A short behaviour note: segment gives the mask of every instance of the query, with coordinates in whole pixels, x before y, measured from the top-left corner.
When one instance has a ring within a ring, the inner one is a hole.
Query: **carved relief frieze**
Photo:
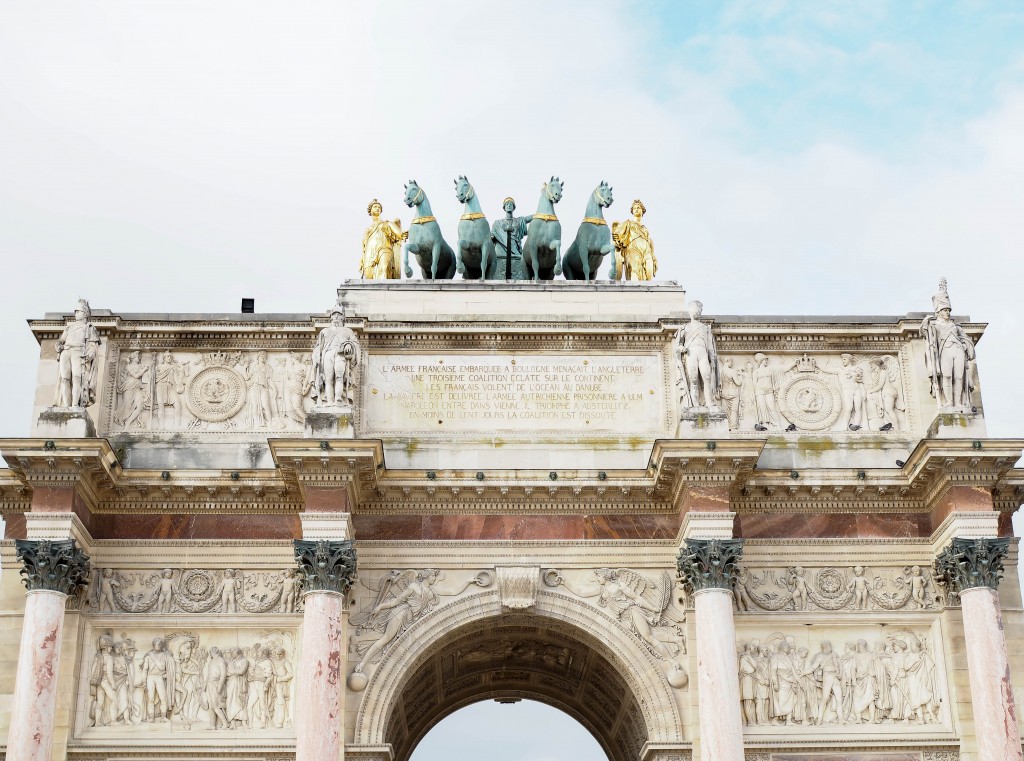
[[[666,663],[666,677],[673,688],[684,688],[688,683],[688,677],[678,658],[686,653],[686,638],[683,629],[686,613],[682,602],[684,594],[668,571],[663,571],[654,579],[629,568],[614,569],[600,568],[589,571],[562,571],[547,568],[542,574],[542,582],[549,588],[564,587],[575,596],[593,601],[613,618],[629,629],[640,644],[656,658]]]
[[[168,630],[138,627],[117,633],[112,629],[95,629],[83,666],[79,696],[79,735],[102,733],[113,737],[122,734],[228,730],[281,730],[292,727],[295,650],[294,631],[253,629],[207,630]]]
[[[859,611],[933,611],[943,607],[942,595],[931,575],[928,567],[914,566],[868,568],[864,566],[808,568],[797,566],[782,568],[744,566],[740,568],[733,587],[737,610],[744,612]]]
[[[873,625],[849,627],[818,625],[791,627],[783,631],[743,629],[736,634],[742,719],[749,732],[833,732],[838,725],[848,733],[941,731],[949,722],[945,687],[934,637],[930,629]]]
[[[443,572],[437,569],[405,569],[390,571],[382,575],[365,574],[359,577],[359,585],[374,594],[372,600],[357,590],[357,606],[348,619],[355,630],[349,640],[349,651],[357,654],[360,658],[348,680],[349,687],[356,691],[363,690],[368,682],[364,672],[369,665],[379,663],[387,654],[389,648],[409,626],[434,609],[439,603],[441,597],[456,597],[472,587],[490,587],[495,581],[494,571],[486,570],[471,574],[467,578],[462,573],[448,583]]]
[[[825,433],[830,432],[861,433],[898,433],[910,430],[914,423],[907,403],[908,393],[900,357],[890,354],[811,354],[775,356],[760,353],[752,354],[720,354],[721,402],[732,431]]]
[[[154,432],[241,433],[263,431],[303,431],[306,413],[311,406],[312,364],[308,352],[281,350],[217,349],[212,351],[125,347],[115,349],[107,391],[107,430],[112,433],[139,433]]]
[[[104,568],[93,571],[86,611],[99,614],[116,613],[139,614],[205,613],[244,614],[292,613],[301,610],[298,573],[296,569],[273,570],[200,569],[196,568],[175,569],[169,568],[158,571]]]

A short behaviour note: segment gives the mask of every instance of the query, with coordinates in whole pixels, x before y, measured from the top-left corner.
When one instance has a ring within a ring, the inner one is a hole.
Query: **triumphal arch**
[[[984,366],[983,324],[953,313],[944,281],[930,304],[908,304],[904,317],[733,316],[713,314],[672,281],[348,280],[307,314],[131,314],[80,305],[29,322],[40,349],[32,436],[1,440],[0,503],[6,523],[0,593],[0,731],[9,759],[262,759],[406,761],[427,730],[448,714],[475,701],[533,699],[557,707],[588,727],[611,761],[1001,761],[1022,758],[1014,686],[1024,684],[1024,622],[1010,519],[1024,493],[1024,471],[1015,469],[1024,441],[988,438],[978,366]],[[511,231],[493,261],[520,253]],[[405,233],[389,226],[386,246],[399,245]]]

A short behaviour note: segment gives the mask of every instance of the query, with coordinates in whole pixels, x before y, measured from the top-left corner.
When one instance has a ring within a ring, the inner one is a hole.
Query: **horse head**
[[[613,202],[613,188],[609,186],[603,179],[594,192],[594,197],[600,207],[610,207]]]
[[[412,207],[420,203],[425,197],[424,193],[415,180],[410,180],[404,187],[405,189],[404,202],[408,207]]]
[[[550,180],[544,184],[543,188],[548,198],[552,204],[558,203],[562,199],[563,184],[559,177],[552,176]]]
[[[455,194],[458,201],[462,203],[466,203],[471,198],[475,195],[475,190],[466,177],[461,175],[454,181],[455,187]]]

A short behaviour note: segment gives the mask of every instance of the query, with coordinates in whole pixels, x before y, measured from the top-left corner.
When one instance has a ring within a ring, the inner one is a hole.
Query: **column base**
[[[315,407],[307,413],[305,421],[305,438],[323,439],[355,438],[353,412],[352,405],[337,405],[328,407]]]
[[[35,427],[34,435],[41,438],[96,438],[95,426],[83,407],[48,407],[40,414]]]

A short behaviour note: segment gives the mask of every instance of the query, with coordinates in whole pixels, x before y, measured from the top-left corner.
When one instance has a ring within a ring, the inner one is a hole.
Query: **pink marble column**
[[[72,540],[16,540],[16,553],[23,565],[22,574],[27,590],[14,693],[12,698],[7,753],[7,761],[47,761],[51,758],[66,599],[85,586],[88,577],[89,559]]]
[[[741,713],[732,588],[743,546],[742,539],[686,539],[677,561],[680,574],[693,595],[696,636],[698,714],[700,731],[700,761],[744,761],[743,728]]]
[[[998,595],[995,590],[983,586],[966,589],[961,592],[961,600],[971,697],[979,761],[1021,761],[1023,757],[1009,669],[1007,650]]]
[[[962,609],[971,703],[979,761],[1022,761],[1022,751],[1008,661],[1007,649],[997,589],[1002,577],[1004,562],[1009,550],[1010,538],[961,538],[951,540],[935,560],[936,576],[943,581],[948,591],[959,595]]]
[[[356,555],[352,541],[311,541],[295,540],[294,546],[303,586],[304,613],[300,655],[295,677],[296,699],[293,722],[296,730],[296,761],[339,761],[344,757],[343,742],[344,719],[343,702],[345,685],[342,673],[344,661],[344,599],[355,577]]]
[[[7,753],[7,761],[49,761],[51,755],[65,606],[67,596],[57,591],[38,590],[27,592],[24,618],[13,699]]]
[[[300,657],[296,677],[296,702],[293,721],[296,731],[296,761],[337,761],[342,758],[342,741],[341,734],[343,722],[342,705],[343,683],[341,672],[343,660],[343,596],[338,593],[317,591],[304,595],[304,610]]]
[[[743,735],[733,612],[733,597],[730,590],[711,588],[694,592],[698,689],[698,704],[701,756],[702,761],[744,761]]]

